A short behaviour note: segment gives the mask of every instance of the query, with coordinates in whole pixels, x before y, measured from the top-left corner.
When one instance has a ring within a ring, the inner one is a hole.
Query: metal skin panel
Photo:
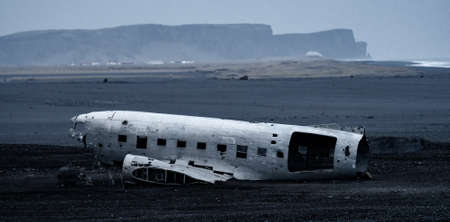
[[[95,150],[98,159],[104,163],[123,162],[126,154],[140,155],[165,162],[175,161],[177,165],[186,165],[190,162],[203,167],[210,167],[215,171],[232,175],[235,179],[250,180],[274,180],[314,178],[344,176],[354,176],[358,173],[363,173],[367,171],[367,165],[356,166],[358,144],[364,139],[364,135],[357,133],[318,127],[289,125],[272,123],[252,123],[244,121],[229,120],[213,118],[131,111],[103,111],[78,115],[72,118],[74,125],[70,131],[72,136],[81,142],[84,136],[87,146]],[[333,169],[329,169],[295,172],[289,172],[287,167],[289,143],[293,132],[305,132],[313,134],[329,136],[337,138],[334,154]],[[236,145],[248,145],[247,158],[236,158]],[[147,136],[147,149],[136,149],[136,136]],[[257,147],[267,148],[267,156],[257,156]],[[227,145],[226,152],[222,153],[217,150],[217,144]],[[196,149],[197,142],[206,142],[206,149]],[[166,140],[166,146],[157,146],[158,137]],[[127,142],[118,142],[118,134],[127,136]],[[177,140],[186,141],[186,148],[177,147]],[[284,158],[277,157],[277,152],[283,152]],[[359,162],[366,163],[366,159]]]

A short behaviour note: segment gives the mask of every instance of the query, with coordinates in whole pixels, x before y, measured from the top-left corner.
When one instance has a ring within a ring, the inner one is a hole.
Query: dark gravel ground
[[[73,221],[98,220],[197,221],[220,221],[225,220],[248,221],[262,220],[273,221],[295,220],[330,221],[356,220],[361,221],[405,221],[450,220],[450,143],[433,143],[423,140],[404,138],[372,138],[371,146],[376,153],[372,155],[370,165],[373,180],[277,181],[262,181],[258,182],[244,181],[235,181],[213,185],[132,187],[123,188],[118,180],[109,180],[108,171],[117,176],[117,169],[105,169],[96,165],[90,150],[74,147],[35,145],[0,145],[0,221],[43,221],[56,220]],[[93,178],[93,186],[80,183],[71,187],[59,187],[56,177],[59,168],[71,162],[76,167],[80,167]],[[409,149],[403,146],[415,147]],[[399,153],[394,150],[404,150]]]
[[[450,69],[438,69],[422,68],[421,75],[413,76],[322,78],[223,80],[198,77],[187,79],[158,78],[150,76],[145,78],[104,76],[111,79],[106,84],[99,78],[58,81],[17,81],[0,83],[0,145],[0,199],[0,221],[79,221],[83,220],[212,221],[234,220],[243,221],[265,220],[270,221],[337,221],[355,220],[360,221],[450,221]],[[345,126],[363,125],[367,129],[372,155],[370,167],[374,180],[274,181],[236,181],[213,185],[138,187],[123,188],[118,177],[120,170],[98,166],[89,150],[73,146],[75,142],[67,134],[71,125],[70,118],[76,114],[100,110],[132,110],[304,125],[335,123]],[[80,180],[75,186],[62,188],[57,181],[58,168],[70,164],[93,180],[91,186]],[[23,143],[35,145],[19,145]]]

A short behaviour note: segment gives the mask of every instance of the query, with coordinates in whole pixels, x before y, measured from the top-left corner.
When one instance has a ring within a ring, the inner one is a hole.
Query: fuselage
[[[105,163],[122,162],[126,154],[142,155],[171,163],[183,164],[212,170],[218,173],[231,175],[237,179],[257,180],[278,179],[299,179],[307,177],[338,176],[350,176],[367,171],[367,162],[368,148],[364,135],[351,132],[306,126],[289,125],[272,123],[251,123],[251,122],[202,117],[130,111],[103,111],[78,115],[73,118],[74,126],[71,130],[72,135],[94,150],[99,160]]]

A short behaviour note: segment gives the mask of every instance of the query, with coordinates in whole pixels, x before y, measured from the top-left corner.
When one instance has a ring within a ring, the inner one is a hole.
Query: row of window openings
[[[237,145],[236,148],[237,148],[236,157],[239,158],[247,158],[247,152],[248,146],[241,145]],[[145,136],[137,136],[137,139],[136,148],[141,149],[146,149],[147,147],[147,137]],[[258,147],[257,150],[257,155],[262,156],[266,156],[267,150],[266,148],[262,148]],[[228,145],[222,144],[217,144],[217,151],[222,152],[226,152],[227,146]],[[157,141],[157,145],[160,146],[166,146],[167,142],[166,139],[158,138]],[[181,148],[185,148],[186,146],[186,141],[181,140],[177,140],[177,147]],[[197,142],[197,149],[205,150],[206,148],[206,143],[204,142]],[[118,135],[118,142],[127,142],[127,136],[125,135]],[[279,151],[277,151],[277,157],[281,158],[285,157],[284,156],[283,152]],[[271,144],[275,144],[273,140]]]

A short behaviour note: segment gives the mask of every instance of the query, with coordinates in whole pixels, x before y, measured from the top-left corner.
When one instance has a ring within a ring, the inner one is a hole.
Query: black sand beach
[[[450,216],[449,174],[450,146],[450,69],[412,68],[411,75],[365,75],[311,78],[251,78],[244,80],[229,78],[215,78],[200,72],[186,72],[187,78],[179,78],[183,74],[127,77],[126,70],[119,76],[114,77],[103,74],[94,78],[41,79],[31,74],[24,74],[20,80],[0,82],[0,150],[1,154],[0,169],[0,220],[96,220],[100,219],[117,220],[242,220],[246,221],[261,220],[369,220],[448,220]],[[373,148],[370,170],[374,176],[373,180],[293,181],[275,182],[234,182],[216,185],[205,185],[170,187],[122,188],[119,183],[112,184],[108,179],[90,186],[82,185],[69,188],[58,188],[56,178],[57,170],[70,162],[89,171],[101,174],[106,172],[96,166],[90,151],[83,149],[69,137],[68,130],[71,126],[70,118],[76,114],[100,110],[133,110],[236,119],[251,121],[307,125],[334,123],[347,126],[364,126]]]

